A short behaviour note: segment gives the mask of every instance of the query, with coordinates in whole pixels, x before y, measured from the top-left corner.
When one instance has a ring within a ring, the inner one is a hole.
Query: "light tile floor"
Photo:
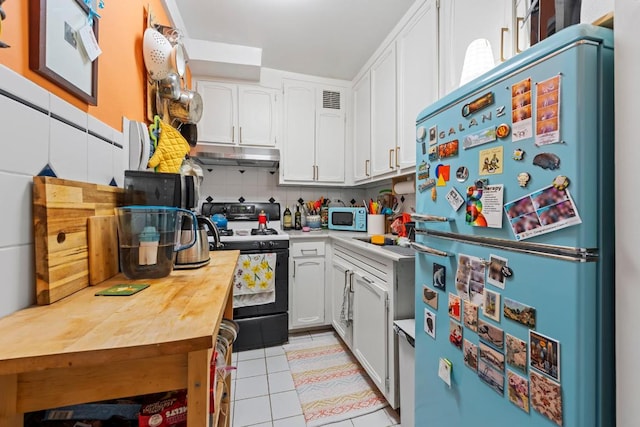
[[[238,368],[231,372],[232,384],[231,427],[302,427],[306,426],[287,360],[282,345],[269,348],[233,353],[232,364]],[[393,409],[387,407],[373,413],[329,425],[333,427],[378,427],[399,426],[399,416]],[[289,343],[307,341],[333,335],[333,331],[321,331],[290,334]]]

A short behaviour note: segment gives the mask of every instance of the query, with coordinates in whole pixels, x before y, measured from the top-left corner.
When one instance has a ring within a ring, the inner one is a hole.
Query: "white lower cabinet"
[[[289,329],[296,329],[325,325],[325,242],[321,240],[303,241],[296,240],[291,243],[290,253],[289,308]]]
[[[366,371],[369,376],[394,409],[399,406],[399,382],[397,341],[393,329],[393,320],[410,318],[414,317],[414,280],[415,274],[413,257],[396,260],[365,250],[342,239],[334,239],[332,243],[331,269],[332,273],[332,325]]]

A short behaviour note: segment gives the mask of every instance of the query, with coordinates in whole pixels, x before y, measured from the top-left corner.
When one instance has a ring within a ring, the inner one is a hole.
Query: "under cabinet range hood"
[[[191,149],[190,156],[204,166],[214,166],[212,165],[227,166],[262,167],[266,168],[277,169],[279,165],[280,157],[280,153],[278,149],[274,148],[226,146],[214,145],[200,143]]]

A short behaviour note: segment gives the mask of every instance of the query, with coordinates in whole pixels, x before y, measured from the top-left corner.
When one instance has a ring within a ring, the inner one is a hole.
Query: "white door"
[[[255,86],[239,86],[238,90],[239,102],[239,117],[238,115],[239,129],[238,142],[243,145],[274,146],[276,134],[276,91],[272,89],[263,88]]]
[[[353,87],[354,111],[354,122],[353,126],[354,140],[354,179],[356,182],[368,179],[371,175],[370,155],[371,145],[371,79],[368,71]]]
[[[452,0],[440,3],[440,45],[441,95],[445,95],[459,86],[466,50],[469,45],[473,40],[481,38],[489,40],[492,49],[495,65],[511,57],[513,36],[512,19],[512,0]]]
[[[324,276],[325,262],[323,257],[298,257],[293,259],[292,283],[290,287],[293,297],[291,306],[292,322],[292,327],[296,327],[320,325],[324,324],[324,313],[325,309],[324,298],[325,290]]]
[[[353,312],[353,352],[367,372],[372,381],[376,384],[384,395],[388,392],[386,382],[388,375],[388,310],[387,306],[388,296],[387,290],[373,280],[356,272],[353,278],[354,299]]]
[[[376,176],[392,172],[396,169],[395,153],[396,149],[396,57],[395,44],[383,52],[371,69],[371,83],[372,87],[371,94],[372,113],[371,117],[372,123],[371,128],[372,136],[371,157],[372,175]]]
[[[345,179],[344,153],[345,149],[345,116],[344,99],[342,91],[323,88],[318,90],[317,94],[316,143],[315,153],[316,165],[316,181],[344,183]]]
[[[351,292],[351,282],[353,273],[348,265],[334,258],[332,262],[331,277],[332,318],[332,324],[335,330],[350,349],[352,345],[352,323],[344,320],[342,314],[349,310],[349,301],[352,301],[353,295]]]
[[[315,86],[301,82],[288,81],[284,83],[284,157],[281,166],[283,170],[283,180],[288,181],[313,181],[315,176],[315,123],[316,117]]]
[[[201,95],[203,104],[203,112],[201,120],[197,124],[199,141],[233,144],[238,140],[237,117],[237,85],[206,81],[198,81],[196,86],[197,92]]]
[[[415,133],[417,116],[425,108],[438,99],[438,10],[436,6],[436,0],[429,0],[420,10],[399,36],[397,40],[398,66],[398,149],[397,155],[400,168],[406,168],[415,166],[416,160],[416,140]]]

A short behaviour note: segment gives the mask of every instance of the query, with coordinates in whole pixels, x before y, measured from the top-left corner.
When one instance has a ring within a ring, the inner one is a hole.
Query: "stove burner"
[[[219,235],[222,236],[233,236],[234,234],[233,230],[231,229],[219,229]]]
[[[271,228],[263,229],[262,230],[253,228],[255,229],[251,229],[251,235],[277,235],[278,233],[275,229]]]

